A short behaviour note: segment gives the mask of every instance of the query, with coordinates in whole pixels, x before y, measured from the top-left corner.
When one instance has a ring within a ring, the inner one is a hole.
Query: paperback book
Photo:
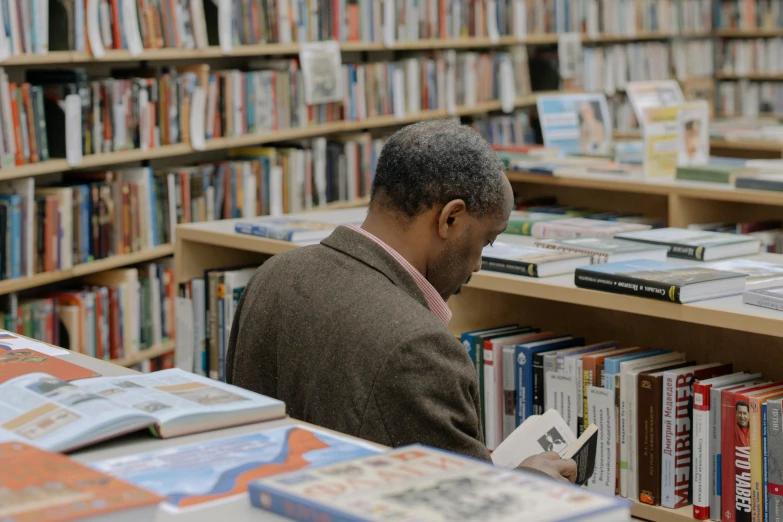
[[[643,231],[623,233],[617,235],[618,239],[622,239],[669,247],[669,257],[702,261],[710,261],[732,257],[757,254],[760,247],[760,240],[751,236],[675,228],[665,228]]]
[[[563,218],[563,216],[549,213],[521,211],[512,211],[505,233],[527,236],[534,236],[539,223],[543,223],[554,220]]]
[[[743,295],[743,303],[768,308],[779,311],[783,311],[783,286],[775,286],[772,287],[748,290]]]
[[[685,303],[740,294],[744,291],[745,275],[732,272],[724,272],[698,266],[684,266],[676,263],[645,260],[594,265],[577,269],[575,275],[575,282],[578,287],[616,293],[632,295],[679,303]]]
[[[153,373],[113,377],[97,377],[70,382],[42,373],[29,374],[15,378],[0,385],[0,396],[19,398],[0,412],[0,437],[26,442],[51,451],[68,451],[149,427],[156,437],[166,438],[280,418],[285,415],[285,406],[282,402],[236,387],[218,382],[177,369],[171,369]]]
[[[235,231],[242,234],[247,234],[265,238],[281,240],[299,243],[308,242],[317,242],[327,237],[337,227],[333,224],[290,218],[262,218],[254,221],[241,221],[236,223]]]
[[[284,472],[325,465],[380,453],[379,448],[363,441],[296,424],[292,426],[263,430],[243,435],[207,441],[91,463],[92,468],[139,487],[156,491],[166,499],[165,508],[172,512],[182,512],[222,502],[246,494],[247,484],[256,479]]]
[[[590,256],[578,253],[560,252],[547,249],[507,243],[496,242],[484,248],[482,254],[482,269],[500,272],[533,277],[545,277],[573,272],[576,268],[590,264],[591,260]]]
[[[629,505],[621,500],[595,494],[580,488],[535,475],[504,469],[471,459],[419,445],[399,448],[387,453],[346,462],[267,478],[251,483],[249,489],[251,503],[256,507],[299,520],[328,519],[341,520],[399,522],[409,520],[448,521],[452,520],[479,521],[490,519],[498,522],[524,519],[548,522],[594,518],[598,517],[605,522],[626,521],[630,515]]]
[[[665,261],[668,250],[664,247],[642,244],[635,242],[612,238],[600,238],[582,237],[584,238],[543,240],[536,242],[536,246],[563,251],[591,255],[593,264],[641,259],[650,259],[660,261]]]

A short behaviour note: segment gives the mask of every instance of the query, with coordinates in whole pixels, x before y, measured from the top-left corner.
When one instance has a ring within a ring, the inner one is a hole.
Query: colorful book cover
[[[765,510],[765,522],[783,522],[783,399],[772,399],[765,404],[767,415],[766,431],[765,435],[766,453],[764,470],[766,495],[764,496]]]
[[[174,512],[236,497],[245,493],[249,483],[257,479],[298,470],[312,466],[320,466],[375,454],[381,450],[367,443],[299,425],[295,425],[250,434],[198,443],[91,463],[91,467],[140,487],[153,490],[166,497],[166,508]]]
[[[422,520],[433,522],[450,521],[492,520],[498,522],[524,520],[547,522],[631,516],[627,502],[533,474],[520,473],[457,455],[415,444],[382,454],[335,465],[268,478],[251,483],[249,489],[251,503],[256,507],[278,514],[300,520],[336,520],[396,522]]]
[[[45,373],[66,381],[95,377],[101,374],[58,358],[28,349],[6,351],[0,350],[0,383],[5,382],[15,377],[36,372]]]
[[[587,94],[542,95],[537,98],[537,107],[540,118],[544,144],[547,147],[556,147],[565,153],[586,152],[608,152],[612,141],[612,125],[605,95],[601,93]]]
[[[680,136],[678,121],[679,106],[663,106],[661,107],[649,107],[644,110],[644,156],[643,163],[645,176],[649,178],[674,178],[677,170],[678,148]]]
[[[0,517],[5,521],[34,520],[38,522],[70,522],[94,517],[107,518],[110,513],[139,509],[134,520],[149,520],[153,518],[156,507],[163,499],[155,494],[94,470],[63,455],[45,451],[23,443],[9,442],[0,444],[0,470],[19,470],[19,473],[4,473],[0,483]]]

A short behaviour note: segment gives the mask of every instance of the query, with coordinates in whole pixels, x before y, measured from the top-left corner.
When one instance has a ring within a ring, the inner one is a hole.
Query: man
[[[738,401],[735,408],[736,416],[735,439],[736,446],[749,447],[749,409],[748,404],[744,401]]]
[[[354,226],[340,227],[320,244],[275,256],[261,266],[248,284],[235,313],[226,360],[227,382],[285,401],[291,417],[393,447],[419,442],[485,460],[490,458],[481,436],[477,379],[468,354],[447,327],[451,314],[445,302],[480,268],[482,250],[505,230],[513,203],[512,190],[495,153],[477,133],[452,121],[426,121],[405,128],[392,135],[378,159],[368,215],[361,228]],[[562,480],[575,479],[577,465],[571,460],[560,460],[555,452],[529,458],[524,464]]]

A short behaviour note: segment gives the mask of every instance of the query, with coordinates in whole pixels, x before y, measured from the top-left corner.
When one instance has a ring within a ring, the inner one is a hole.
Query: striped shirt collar
[[[453,314],[441,296],[428,280],[401,255],[386,243],[357,225],[349,224],[348,228],[363,235],[376,243],[394,258],[402,267],[412,277],[423,294],[432,313],[447,326]]]

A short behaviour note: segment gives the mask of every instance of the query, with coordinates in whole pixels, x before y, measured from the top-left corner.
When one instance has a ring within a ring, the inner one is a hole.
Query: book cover
[[[154,490],[164,497],[170,509],[178,512],[244,495],[249,484],[256,479],[315,466],[322,466],[379,453],[380,449],[366,442],[302,425],[296,425],[237,436],[212,440],[101,461],[89,464],[95,469],[140,487]]]
[[[590,386],[587,390],[588,404],[590,415],[598,429],[597,453],[595,469],[587,486],[589,490],[612,496],[615,494],[617,478],[616,468],[617,460],[616,446],[617,442],[616,431],[616,418],[615,395],[613,390],[594,386]]]
[[[783,522],[783,399],[778,398],[769,400],[766,404],[767,412],[767,430],[766,434],[767,442],[767,455],[766,464],[764,468],[767,485],[765,489],[766,493],[764,497],[766,521],[773,522]]]
[[[148,520],[153,518],[158,505],[164,498],[123,481],[94,470],[63,455],[42,450],[20,442],[0,443],[0,470],[24,470],[18,473],[4,473],[0,495],[0,512],[9,520],[33,520],[43,522],[70,522],[95,517],[108,517],[113,513],[122,513],[137,520]]]
[[[586,255],[566,252],[558,252],[553,250],[507,243],[497,242],[484,248],[482,254],[482,269],[499,272],[534,277],[543,277],[571,272],[575,268],[590,264],[590,257]]]
[[[7,381],[18,376],[37,372],[49,374],[64,381],[68,381],[99,376],[100,374],[86,368],[65,361],[57,357],[52,356],[29,349],[5,351],[0,350],[0,383]]]
[[[254,506],[277,514],[303,520],[339,520],[396,522],[406,520],[427,520],[435,522],[451,520],[478,520],[489,516],[498,522],[523,519],[549,522],[609,516],[629,516],[629,505],[618,500],[594,494],[574,486],[531,474],[516,472],[423,446],[416,445],[404,447],[379,455],[328,466],[268,478],[251,483],[249,487],[250,500]]]
[[[581,237],[583,238],[542,240],[535,242],[536,246],[551,249],[590,255],[594,264],[609,262],[611,260],[620,260],[619,257],[637,259],[644,258],[664,261],[667,256],[667,250],[657,246],[653,246],[631,241],[613,238],[593,237]]]
[[[737,289],[726,289],[725,294],[710,296],[716,297],[741,293],[744,288],[744,275],[731,272],[724,272],[698,266],[683,266],[675,263],[646,260],[631,261],[610,263],[579,268],[575,271],[575,283],[578,287],[681,303],[696,301],[699,297],[683,293],[689,285],[733,279],[737,279]]]
[[[241,221],[236,223],[235,228],[236,233],[253,235],[259,237],[295,242],[310,241],[319,241],[327,237],[335,229],[337,225],[315,221],[292,218],[271,218],[267,217],[253,221]]]
[[[783,311],[783,286],[777,286],[760,289],[753,289],[746,291],[743,295],[743,303],[768,308],[779,311]]]

